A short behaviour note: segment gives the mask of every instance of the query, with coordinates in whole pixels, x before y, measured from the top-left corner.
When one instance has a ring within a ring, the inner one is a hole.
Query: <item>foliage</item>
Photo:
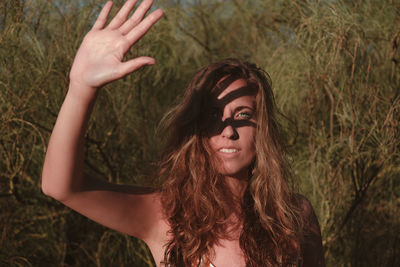
[[[338,1],[287,0],[243,1],[174,1],[160,0],[156,5],[166,9],[166,16],[126,56],[153,55],[158,63],[103,88],[91,121],[87,137],[86,171],[113,182],[149,184],[146,175],[157,155],[157,138],[154,134],[159,119],[179,97],[190,78],[199,67],[222,58],[235,57],[255,62],[269,72],[273,81],[278,105],[289,120],[281,119],[288,133],[293,170],[300,181],[300,189],[312,202],[320,221],[328,266],[400,266],[400,260],[400,183],[399,153],[400,141],[399,117],[400,101],[400,4],[395,1]],[[13,266],[111,266],[150,266],[154,264],[143,242],[107,229],[86,219],[42,194],[40,190],[40,174],[47,142],[68,86],[68,74],[75,52],[101,7],[100,2],[88,1],[5,0],[0,3],[0,188],[0,265]],[[119,7],[122,1],[115,1]]]

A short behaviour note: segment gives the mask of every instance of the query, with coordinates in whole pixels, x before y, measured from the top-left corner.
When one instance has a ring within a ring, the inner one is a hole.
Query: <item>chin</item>
[[[247,166],[243,168],[239,168],[234,166],[226,166],[222,165],[221,168],[218,169],[218,171],[221,175],[239,179],[243,179],[247,180],[249,177],[248,173],[249,167]]]

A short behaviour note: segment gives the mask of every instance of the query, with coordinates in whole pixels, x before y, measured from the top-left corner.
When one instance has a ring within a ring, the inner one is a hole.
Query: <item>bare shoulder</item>
[[[303,232],[304,238],[302,243],[302,247],[303,267],[321,267],[325,266],[324,253],[322,244],[322,240],[320,228],[317,217],[312,206],[312,205],[308,199],[302,195],[298,194],[296,197],[296,201],[300,209],[302,214],[303,224]]]

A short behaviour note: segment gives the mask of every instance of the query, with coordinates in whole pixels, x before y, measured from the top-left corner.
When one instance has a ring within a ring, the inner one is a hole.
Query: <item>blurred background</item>
[[[111,182],[143,185],[152,183],[145,177],[158,148],[155,134],[158,122],[172,104],[177,103],[188,81],[200,67],[227,57],[235,57],[256,63],[270,74],[278,106],[287,119],[280,120],[287,133],[293,170],[298,180],[299,191],[311,200],[320,222],[327,266],[400,266],[400,126],[400,2],[395,0],[249,0],[201,1],[157,0],[154,6],[164,8],[167,15],[128,53],[127,58],[139,55],[149,55],[157,58],[158,64],[141,70],[103,88],[94,111],[86,139],[86,171]],[[0,266],[155,266],[145,245],[138,240],[105,228],[87,219],[41,193],[40,178],[47,143],[59,109],[67,90],[69,70],[75,54],[85,34],[90,28],[105,1],[86,0],[1,0],[0,8]],[[115,6],[121,6],[122,1],[115,1]]]

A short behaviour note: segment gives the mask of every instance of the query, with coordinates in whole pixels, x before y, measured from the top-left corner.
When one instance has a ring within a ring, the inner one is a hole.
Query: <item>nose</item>
[[[229,124],[224,123],[225,125],[223,127],[221,134],[221,136],[226,138],[235,140],[238,139],[238,134],[236,130],[233,126],[228,123]]]

